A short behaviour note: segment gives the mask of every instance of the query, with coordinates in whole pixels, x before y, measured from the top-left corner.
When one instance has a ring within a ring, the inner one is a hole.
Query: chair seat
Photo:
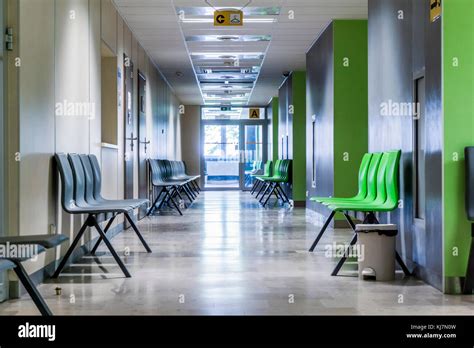
[[[11,241],[10,245],[28,245],[26,244],[35,245],[37,250],[33,250],[37,253],[35,254],[19,256],[21,255],[0,255],[0,260],[7,260],[11,261],[15,263],[20,263],[29,260],[36,255],[37,255],[44,252],[46,248],[39,244],[35,243],[12,243]],[[7,244],[5,243],[0,243],[1,244]]]
[[[133,210],[133,208],[129,206],[125,207],[113,206],[94,206],[80,207],[76,205],[77,206],[69,207],[67,211],[71,214],[91,214],[93,215],[107,213],[131,213]]]
[[[15,268],[15,264],[10,261],[1,259],[3,260],[0,260],[0,271],[3,271]]]
[[[397,205],[389,204],[379,204],[375,203],[371,204],[370,203],[358,204],[354,203],[354,204],[328,205],[329,209],[336,211],[347,211],[370,212],[386,212],[393,211]]]
[[[0,244],[6,244],[7,242],[10,244],[24,245],[27,244],[34,244],[42,246],[47,249],[53,248],[61,244],[69,239],[69,238],[64,235],[60,234],[56,234],[54,235],[50,235],[20,236],[4,237],[0,237]]]
[[[354,203],[359,203],[365,198],[358,197],[346,198],[326,197],[312,197],[311,196],[310,201],[314,201],[320,203],[324,205],[333,205],[349,203],[351,204]]]
[[[110,200],[104,199],[97,202],[100,204],[102,204],[110,206],[123,207],[130,207],[134,209],[138,208],[143,205],[148,204],[149,204],[149,200],[147,199],[134,199],[114,200]]]

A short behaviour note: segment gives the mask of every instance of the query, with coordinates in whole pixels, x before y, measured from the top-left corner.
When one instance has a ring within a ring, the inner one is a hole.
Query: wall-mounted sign
[[[249,111],[249,119],[260,119],[260,109],[258,108],[250,108]]]
[[[243,24],[243,12],[239,10],[224,10],[220,11],[215,11],[214,14],[214,26],[242,26]]]
[[[442,10],[441,7],[441,0],[430,0],[430,16],[431,22],[435,22],[438,18],[440,18]]]
[[[231,106],[221,106],[221,108],[220,108],[222,112],[231,111]]]

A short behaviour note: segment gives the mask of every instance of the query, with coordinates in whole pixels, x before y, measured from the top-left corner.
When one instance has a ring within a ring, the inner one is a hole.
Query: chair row
[[[267,161],[264,168],[264,175],[252,175],[255,181],[251,191],[252,196],[257,191],[256,199],[260,197],[259,202],[265,207],[269,200],[273,195],[279,200],[281,200],[285,203],[292,204],[281,186],[281,184],[289,183],[291,178],[291,160],[277,160],[272,169],[272,161]]]
[[[99,234],[99,238],[91,250],[93,256],[102,241],[103,241],[126,277],[132,277],[112,245],[106,235],[113,222],[119,215],[123,213],[148,253],[152,252],[132,218],[134,210],[149,203],[148,199],[108,200],[102,196],[101,191],[102,176],[98,160],[94,155],[64,154],[56,154],[55,158],[61,179],[61,204],[64,211],[74,215],[87,215],[86,219],[51,278],[58,278],[88,227],[95,228]],[[34,257],[48,249],[53,249],[69,239],[65,235],[44,235],[5,237],[0,237],[0,245],[17,246],[27,246],[22,251],[33,250],[27,247],[34,247],[34,253],[17,253],[12,256],[6,255],[0,255],[0,270],[13,269],[21,282],[31,297],[41,314],[46,316],[53,315],[31,279],[23,267],[21,263]],[[105,229],[98,224],[102,222],[107,222]]]
[[[401,151],[397,150],[381,153],[368,153],[363,156],[360,167],[358,177],[358,193],[353,197],[348,198],[326,197],[312,197],[311,200],[325,205],[331,212],[312,245],[309,251],[311,252],[314,250],[336,213],[342,213],[353,230],[354,234],[349,246],[354,245],[357,241],[357,233],[355,233],[355,224],[348,212],[360,212],[365,214],[365,218],[362,224],[379,224],[375,214],[377,212],[388,212],[392,211],[398,207],[399,196],[398,185],[399,163],[401,155]],[[349,247],[331,274],[334,276],[337,275],[347,258],[349,251]],[[396,258],[405,274],[410,275],[409,271],[398,253],[396,253]]]
[[[63,154],[56,154],[55,158],[61,178],[61,203],[64,211],[70,214],[77,215],[88,215],[85,221],[80,229],[53,276],[53,278],[57,278],[84,234],[88,227],[95,228],[99,235],[99,239],[91,250],[91,254],[95,254],[99,244],[103,241],[126,277],[132,277],[110,242],[106,235],[112,224],[117,217],[122,214],[131,226],[148,253],[152,251],[141,234],[132,217],[135,209],[149,204],[149,199],[109,200],[102,197],[101,190],[102,178],[98,160],[95,155]],[[99,224],[103,220],[108,222],[103,230]]]
[[[184,162],[180,161],[176,161],[148,159],[149,169],[149,173],[151,192],[151,200],[153,203],[147,213],[147,217],[156,211],[154,210],[159,210],[165,205],[175,209],[181,215],[183,215],[181,209],[186,207],[186,203],[184,202],[183,195],[187,197],[190,204],[194,201],[201,190],[198,181],[201,176],[193,176],[187,175]]]

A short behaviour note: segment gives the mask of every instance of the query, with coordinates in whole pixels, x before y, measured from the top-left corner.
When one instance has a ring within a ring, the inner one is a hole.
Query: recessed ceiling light
[[[259,18],[253,17],[255,18],[244,18],[244,26],[246,22],[247,23],[266,24],[268,24],[276,22],[278,20],[274,17],[263,17]],[[183,23],[192,23],[199,24],[210,23],[214,23],[214,19],[212,18],[194,17],[186,17],[179,20]]]
[[[237,36],[218,36],[217,39],[223,41],[235,41],[239,40],[239,37]]]

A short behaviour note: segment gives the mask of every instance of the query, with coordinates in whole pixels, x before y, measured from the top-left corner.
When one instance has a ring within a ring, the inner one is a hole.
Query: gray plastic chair
[[[89,161],[90,167],[92,171],[93,181],[93,194],[96,201],[102,203],[112,204],[116,203],[121,204],[125,204],[129,205],[134,208],[138,208],[143,205],[150,203],[148,199],[136,199],[114,200],[110,200],[106,199],[102,196],[101,191],[102,177],[99,163],[97,157],[94,155],[80,155],[82,161],[85,169],[88,170],[87,162],[87,158]]]
[[[122,208],[128,210],[124,214],[127,220],[135,232],[148,253],[152,252],[132,218],[131,213],[133,216],[133,209],[140,207],[143,204],[148,204],[148,200],[108,200],[96,201],[94,194],[94,175],[88,155],[83,155],[69,154],[69,160],[74,173],[79,173],[74,177],[78,177],[84,175],[83,179],[85,184],[84,199],[87,205],[105,208],[111,208],[111,214],[106,214],[106,218],[110,218],[105,230],[104,231],[106,234],[115,219],[119,214],[112,212],[116,208]],[[91,252],[94,255],[102,240],[100,236]]]
[[[84,180],[76,179],[76,184],[75,186],[73,171],[66,154],[56,154],[55,158],[61,178],[61,203],[64,211],[70,214],[77,215],[86,214],[87,218],[80,229],[53,276],[53,278],[57,278],[61,272],[88,227],[94,227],[102,238],[113,257],[126,277],[132,277],[103,231],[98,222],[97,217],[100,214],[105,214],[109,213],[118,214],[127,213],[132,209],[127,209],[116,207],[95,207],[88,205],[83,197],[85,191]]]
[[[180,183],[176,181],[172,182],[168,181],[166,177],[165,172],[166,168],[157,160],[149,159],[150,180],[153,190],[160,189],[147,213],[147,216],[151,215],[156,209],[160,210],[162,206],[166,203],[171,207],[170,202],[180,215],[183,215],[178,205],[174,199],[176,195],[180,196],[178,187]],[[157,205],[162,195],[164,196],[158,206]]]

